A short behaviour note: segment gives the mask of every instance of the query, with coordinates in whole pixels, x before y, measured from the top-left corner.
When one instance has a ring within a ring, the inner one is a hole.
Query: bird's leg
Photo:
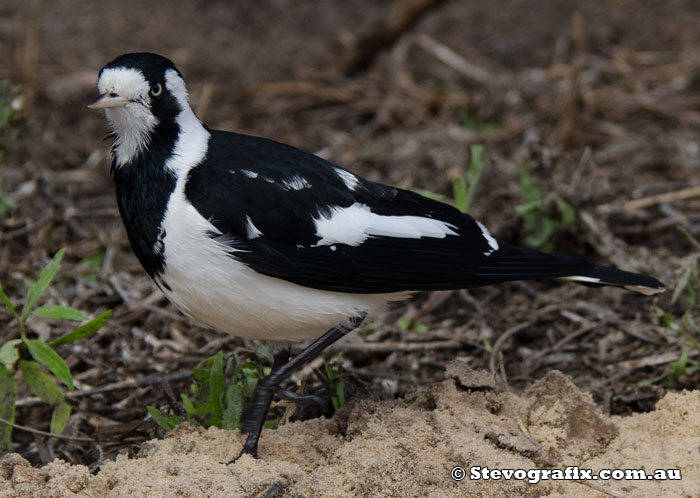
[[[276,394],[281,398],[298,405],[316,405],[323,409],[329,404],[327,400],[319,396],[308,394],[300,394],[283,388],[279,388]]]
[[[306,363],[314,359],[326,348],[360,325],[366,316],[366,312],[351,319],[347,323],[331,329],[289,361],[289,350],[282,350],[275,355],[272,369],[269,375],[255,389],[253,398],[245,408],[242,418],[242,431],[248,433],[248,437],[239,456],[228,463],[232,463],[245,454],[249,454],[256,458],[258,443],[273,396],[280,391],[280,384]],[[300,395],[296,395],[298,399],[307,397]]]

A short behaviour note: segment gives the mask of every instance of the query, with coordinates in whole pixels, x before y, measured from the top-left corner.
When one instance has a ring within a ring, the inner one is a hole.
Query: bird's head
[[[116,137],[114,148],[116,165],[120,166],[129,162],[140,153],[147,150],[157,129],[159,133],[177,133],[177,117],[183,113],[191,114],[186,86],[180,73],[173,63],[167,58],[152,53],[130,53],[118,57],[104,66],[100,72],[97,86],[100,95],[87,106],[92,109],[104,109],[109,123]]]

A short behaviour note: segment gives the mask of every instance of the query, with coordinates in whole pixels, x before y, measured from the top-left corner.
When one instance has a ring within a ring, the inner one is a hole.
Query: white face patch
[[[345,170],[339,168],[335,168],[335,171],[340,178],[346,186],[350,190],[354,191],[359,183],[359,179],[353,174]]]
[[[98,83],[98,90],[100,94],[109,93],[115,93],[129,101],[126,106],[109,108],[105,109],[106,116],[111,128],[117,137],[114,146],[116,165],[121,166],[129,162],[142,150],[148,147],[151,133],[158,123],[157,119],[150,111],[149,85],[142,73],[134,68],[110,68],[102,71]]]
[[[485,256],[488,256],[499,249],[499,245],[497,241],[490,233],[484,225],[480,221],[475,220],[476,224],[478,225],[482,232],[482,234],[488,243],[491,248],[491,250],[483,252]]]
[[[316,234],[320,239],[316,246],[330,245],[336,243],[341,243],[353,246],[361,245],[369,236],[378,236],[415,239],[424,237],[443,238],[448,235],[459,235],[454,230],[455,226],[439,220],[415,216],[383,216],[371,212],[369,207],[363,204],[356,203],[346,208],[334,207],[329,216],[325,216],[315,219]]]
[[[311,184],[304,178],[296,175],[291,178],[282,181],[282,188],[285,190],[301,190],[305,188],[310,188]]]

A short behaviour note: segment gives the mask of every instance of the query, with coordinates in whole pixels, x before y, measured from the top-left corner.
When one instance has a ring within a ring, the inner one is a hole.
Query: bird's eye
[[[162,95],[163,89],[162,85],[159,83],[157,83],[151,88],[150,93],[153,97],[158,97]]]

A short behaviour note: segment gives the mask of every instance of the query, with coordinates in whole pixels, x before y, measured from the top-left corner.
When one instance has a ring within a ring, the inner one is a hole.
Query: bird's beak
[[[101,94],[88,105],[87,107],[91,109],[102,109],[109,108],[122,107],[126,106],[129,102],[129,100],[113,92],[108,92]]]

